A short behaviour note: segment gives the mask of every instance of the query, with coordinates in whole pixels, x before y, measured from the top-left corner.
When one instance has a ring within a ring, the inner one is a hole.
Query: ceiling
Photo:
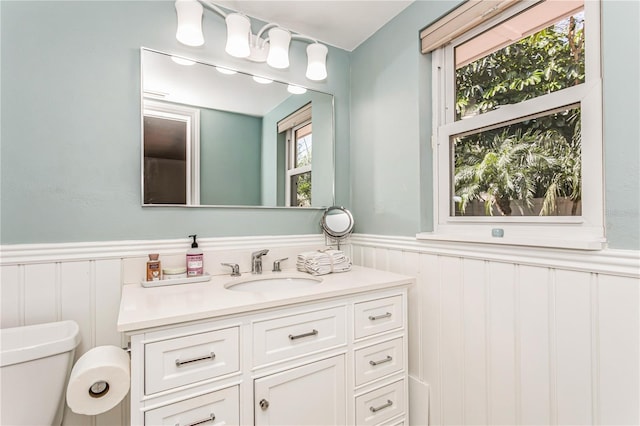
[[[241,12],[249,16],[271,23],[276,23],[294,32],[314,38],[326,44],[346,50],[351,52],[415,0],[291,0],[287,1],[277,0],[213,0],[212,2],[229,9]]]

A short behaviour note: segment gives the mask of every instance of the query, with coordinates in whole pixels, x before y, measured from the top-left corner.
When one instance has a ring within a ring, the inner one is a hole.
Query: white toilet
[[[79,327],[75,321],[62,321],[49,323],[4,329],[0,329],[0,425],[52,425],[59,426],[62,420],[64,406],[66,386],[73,363],[75,349],[80,342]]]

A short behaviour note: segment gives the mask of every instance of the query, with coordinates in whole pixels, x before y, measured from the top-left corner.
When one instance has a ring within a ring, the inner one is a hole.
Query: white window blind
[[[278,133],[281,133],[298,125],[307,121],[311,120],[312,115],[311,112],[311,102],[283,119],[277,123]]]
[[[505,10],[520,0],[467,0],[457,8],[424,29],[420,33],[422,53],[428,53],[447,44],[457,37],[471,29],[485,22],[497,14]],[[538,1],[529,1],[532,5]]]

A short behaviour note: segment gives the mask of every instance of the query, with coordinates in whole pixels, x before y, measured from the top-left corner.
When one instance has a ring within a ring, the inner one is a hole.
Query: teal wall
[[[4,244],[168,238],[179,238],[195,232],[202,237],[317,233],[321,210],[140,207],[140,159],[139,48],[143,46],[188,56],[335,94],[336,158],[336,203],[350,208],[356,216],[356,232],[408,236],[432,229],[432,180],[429,138],[431,131],[430,56],[419,54],[418,31],[454,6],[460,1],[417,1],[350,54],[330,47],[328,59],[329,79],[315,84],[304,79],[306,44],[294,41],[290,69],[282,71],[230,57],[223,53],[224,27],[221,17],[205,11],[204,27],[207,43],[198,49],[182,46],[175,39],[175,15],[173,1],[85,2],[29,1],[0,1],[1,28],[2,94],[0,241]],[[611,248],[640,249],[640,156],[639,59],[639,2],[607,0],[603,2],[604,133],[606,202],[605,211],[607,235]]]
[[[261,172],[262,118],[223,111],[207,109],[200,109],[200,198],[200,204],[205,205],[238,205],[255,206],[261,204]]]
[[[433,180],[430,142],[431,128],[431,70],[430,55],[419,55],[419,31],[429,23],[457,5],[460,1],[417,1],[353,52],[351,63],[351,175],[352,209],[356,222],[356,232],[378,234],[414,236],[417,232],[433,230],[432,199]],[[605,210],[606,228],[609,247],[621,249],[640,249],[640,133],[639,82],[640,2],[605,0],[603,4],[604,133],[606,200]]]
[[[0,1],[1,76],[1,104],[2,118],[0,164],[1,193],[0,242],[4,244],[179,238],[195,233],[202,237],[319,233],[320,210],[245,208],[197,208],[141,207],[140,182],[140,46],[195,58],[334,94],[338,147],[336,203],[347,204],[349,197],[349,53],[330,47],[327,62],[329,76],[325,82],[311,82],[305,78],[307,43],[292,41],[290,68],[283,71],[231,57],[224,53],[225,28],[223,18],[207,10],[203,21],[206,44],[198,48],[180,45],[175,39],[176,17],[173,1],[4,1]]]

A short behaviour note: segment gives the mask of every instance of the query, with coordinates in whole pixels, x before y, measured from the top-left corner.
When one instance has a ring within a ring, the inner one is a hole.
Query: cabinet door
[[[269,425],[276,426],[293,425],[298,426],[311,425],[315,426],[326,425],[346,425],[346,391],[344,354],[309,364],[254,380],[254,402],[255,426]]]

